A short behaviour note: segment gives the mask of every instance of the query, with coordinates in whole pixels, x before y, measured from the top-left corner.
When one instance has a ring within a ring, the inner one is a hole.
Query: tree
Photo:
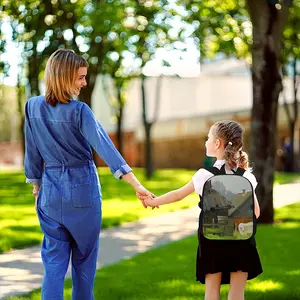
[[[7,15],[9,16],[11,25],[13,29],[13,38],[23,49],[22,54],[23,62],[23,66],[27,71],[27,78],[30,89],[30,96],[40,95],[40,77],[45,66],[45,62],[48,58],[50,54],[60,47],[68,47],[78,51],[77,45],[75,41],[77,36],[74,28],[82,12],[83,0],[77,1],[75,10],[74,5],[71,1],[40,1],[18,0],[6,2],[4,7]],[[73,11],[71,14],[69,11]]]
[[[164,1],[154,1],[150,3],[142,1],[132,1],[126,10],[128,14],[123,20],[122,27],[114,28],[114,34],[120,39],[115,39],[110,45],[109,50],[103,61],[103,65],[102,72],[110,75],[114,82],[117,91],[117,95],[114,107],[116,109],[117,127],[117,135],[119,147],[122,152],[122,126],[123,110],[126,102],[125,95],[125,90],[129,82],[133,78],[141,77],[141,84],[142,118],[145,130],[145,157],[146,175],[149,179],[153,172],[153,167],[151,141],[151,130],[154,123],[156,122],[160,98],[156,98],[155,111],[154,117],[150,120],[147,109],[148,100],[146,98],[145,85],[146,77],[142,72],[145,65],[153,58],[158,47],[170,46],[172,40],[166,36],[171,26],[168,22],[172,15],[170,8],[164,5]],[[158,90],[160,87],[161,76],[159,77]],[[127,61],[132,61],[130,66]]]
[[[281,45],[283,30],[287,20],[289,8],[289,3],[286,1],[280,4],[275,1],[270,1],[248,0],[249,11],[253,27],[252,66],[253,94],[252,123],[252,147],[251,152],[254,163],[254,172],[259,183],[257,190],[258,197],[261,207],[260,223],[272,223],[274,219],[273,198],[273,186],[275,166],[276,134],[278,101],[279,95],[282,89],[282,80],[280,72],[281,68]]]
[[[140,1],[136,1],[135,10],[135,19],[131,29],[140,31],[135,40],[132,40],[132,47],[136,58],[140,63],[142,115],[142,119],[144,127],[145,137],[145,145],[144,143],[145,155],[146,177],[151,178],[153,171],[153,161],[152,154],[151,131],[154,124],[157,120],[159,108],[160,96],[159,92],[162,78],[161,75],[158,79],[158,82],[156,96],[156,100],[154,112],[154,116],[150,119],[147,108],[148,104],[145,82],[146,82],[146,77],[142,72],[143,68],[151,59],[155,57],[156,49],[166,47],[173,48],[173,41],[179,38],[177,35],[173,36],[169,32],[172,27],[172,17],[177,13],[174,7],[170,6],[167,1],[154,1],[150,3],[139,0]]]
[[[279,94],[282,88],[282,83],[280,73],[282,49],[281,45],[283,30],[286,23],[289,9],[290,1],[262,0],[235,1],[229,0],[224,1],[218,0],[211,1],[206,0],[200,2],[192,1],[187,4],[188,15],[186,19],[189,23],[193,23],[196,28],[194,33],[199,46],[201,56],[211,58],[217,53],[223,53],[227,56],[233,56],[246,59],[251,69],[253,85],[253,101],[251,131],[251,154],[255,174],[259,183],[257,190],[258,198],[261,205],[261,213],[260,222],[267,223],[273,223],[273,185],[275,162],[276,124],[278,101]]]

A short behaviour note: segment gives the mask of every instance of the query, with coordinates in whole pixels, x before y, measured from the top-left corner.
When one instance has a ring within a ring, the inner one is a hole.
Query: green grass
[[[40,243],[42,239],[42,235],[34,207],[34,199],[31,193],[32,189],[31,185],[25,183],[25,178],[22,171],[8,171],[0,171],[0,253],[12,249],[22,248]],[[102,228],[113,226],[117,226],[125,222],[133,221],[158,214],[192,206],[197,203],[198,199],[196,194],[190,196],[188,200],[164,206],[154,210],[150,208],[144,209],[139,201],[136,197],[133,188],[125,182],[116,180],[110,172],[108,168],[99,168],[98,170],[102,187],[103,201],[103,215]],[[161,170],[156,172],[153,178],[149,181],[145,180],[143,169],[135,169],[134,172],[143,184],[152,192],[159,195],[173,189],[180,187],[189,181],[193,175],[195,171],[187,170]]]
[[[284,184],[293,182],[298,181],[300,181],[300,173],[291,173],[277,172],[276,171],[275,176],[274,184]]]
[[[139,255],[135,257],[101,269],[97,273],[95,284],[95,299],[122,300],[165,300],[204,299],[204,285],[195,282],[195,259],[197,243],[196,237],[191,237],[181,241],[172,243]],[[293,300],[300,299],[300,288],[299,284],[300,270],[300,262],[299,258],[300,248],[299,238],[300,234],[300,202],[275,211],[277,223],[273,225],[260,225],[256,236],[258,248],[264,271],[259,277],[248,282],[246,289],[246,300]],[[36,300],[41,298],[40,291],[35,291],[27,296],[10,298],[10,300]],[[65,287],[65,300],[71,299],[71,280],[67,279]],[[225,300],[228,290],[228,284],[221,288],[221,299]]]
[[[42,236],[34,208],[34,200],[31,194],[31,185],[25,184],[25,180],[23,171],[13,170],[1,170],[0,175],[0,253],[12,249],[23,248],[27,246],[35,245],[41,242]],[[198,200],[198,196],[194,194],[184,201],[169,205],[161,206],[158,210],[144,209],[138,201],[132,188],[125,181],[118,181],[113,177],[108,168],[98,168],[99,173],[102,186],[103,198],[103,218],[102,227],[118,226],[123,223],[132,221],[162,213],[184,208],[190,207],[196,204]],[[140,180],[149,190],[158,195],[182,186],[191,179],[195,171],[182,169],[178,170],[174,169],[168,169],[156,171],[152,180],[148,181],[145,179],[143,169],[135,169],[134,172]],[[294,174],[276,173],[276,178],[275,182],[279,184],[290,182],[294,180],[300,179],[300,174]]]

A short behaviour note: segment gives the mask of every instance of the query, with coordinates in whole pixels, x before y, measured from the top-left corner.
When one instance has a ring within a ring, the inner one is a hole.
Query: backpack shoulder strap
[[[221,174],[220,170],[218,168],[214,167],[206,167],[208,168],[203,168],[206,170],[215,175],[217,175]]]

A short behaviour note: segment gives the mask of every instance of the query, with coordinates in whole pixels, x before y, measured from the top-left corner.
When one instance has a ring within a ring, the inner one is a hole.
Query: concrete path
[[[195,207],[140,220],[136,222],[128,223],[120,227],[112,228],[103,230],[100,235],[100,249],[97,267],[100,268],[105,265],[111,264],[123,259],[129,258],[137,254],[170,242],[179,240],[190,235],[196,234],[198,223],[199,207]],[[40,245],[22,250],[15,250],[0,255],[0,299],[15,295],[27,293],[34,289],[41,287],[43,272],[43,267],[40,256]],[[274,187],[274,207],[278,208],[299,201],[300,199],[300,182],[291,184],[279,185]],[[70,276],[70,271],[67,275]]]

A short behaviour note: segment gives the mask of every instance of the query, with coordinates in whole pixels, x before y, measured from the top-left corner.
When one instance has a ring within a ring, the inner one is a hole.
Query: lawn
[[[277,172],[276,171],[275,176],[274,184],[284,184],[293,182],[298,181],[300,181],[300,173],[291,173]]]
[[[195,252],[197,244],[196,237],[190,237],[181,241],[172,243],[136,256],[131,259],[103,268],[97,272],[95,284],[95,299],[120,300],[188,300],[204,299],[204,286],[195,281]],[[260,225],[257,234],[257,243],[264,271],[262,275],[248,283],[246,290],[246,299],[255,300],[293,300],[300,299],[300,288],[299,284],[300,268],[300,262],[299,258],[300,248],[299,238],[300,234],[300,203],[276,210],[276,225]],[[40,292],[36,291],[25,297],[14,297],[9,300],[35,300],[40,299]],[[66,280],[65,299],[71,299],[71,279]],[[228,284],[222,287],[222,300],[227,300]]]
[[[42,236],[34,208],[34,202],[31,192],[31,185],[25,184],[25,179],[22,171],[0,171],[0,253],[12,249],[23,248],[27,246],[35,245],[41,242]],[[198,200],[198,196],[194,194],[184,201],[160,207],[158,210],[144,209],[136,197],[133,189],[125,181],[118,181],[113,177],[108,168],[99,168],[98,170],[102,186],[103,200],[103,218],[102,227],[118,226],[122,223],[132,221],[162,213],[190,207],[196,204]],[[158,170],[150,181],[145,180],[143,169],[135,169],[134,172],[140,180],[149,190],[158,195],[182,186],[191,179],[195,171],[182,169],[178,170],[172,169]],[[276,173],[275,184],[285,183],[300,179],[300,174],[294,174]]]
[[[42,234],[40,230],[37,217],[34,208],[34,200],[31,194],[32,186],[24,183],[25,177],[21,171],[0,171],[0,253],[12,249],[22,248],[40,243],[42,238]],[[190,196],[188,200],[161,207],[154,210],[150,208],[144,209],[139,201],[136,197],[133,188],[125,182],[116,180],[110,172],[108,168],[99,168],[98,171],[102,187],[103,201],[103,217],[102,228],[113,226],[117,226],[122,223],[132,221],[162,213],[193,206],[197,203],[198,199],[196,194]],[[190,170],[179,170],[169,169],[157,171],[150,181],[145,180],[143,169],[135,169],[134,172],[147,189],[158,195],[173,189],[180,187],[188,182],[195,172]]]

